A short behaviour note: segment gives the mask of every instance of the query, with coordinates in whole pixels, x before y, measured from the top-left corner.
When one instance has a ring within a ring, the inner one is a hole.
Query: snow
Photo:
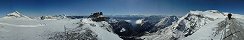
[[[67,19],[65,15],[57,15],[53,16],[42,16],[41,19],[44,20],[58,20],[63,19]]]
[[[3,28],[5,27],[2,26],[0,26],[0,32],[8,32],[10,31]]]
[[[7,14],[5,17],[2,18],[22,18],[23,20],[23,18],[27,19],[31,19],[27,16],[23,15],[17,11]]]
[[[119,31],[122,32],[127,31],[123,28]]]
[[[233,18],[244,19],[244,15],[237,14],[233,14],[232,12],[233,17],[232,15]]]
[[[8,15],[13,15],[19,17],[21,17],[20,13],[17,11],[15,11],[15,12],[7,14]]]
[[[99,39],[104,40],[123,40],[117,35],[112,33],[98,27],[91,27],[91,30],[95,32],[96,33],[97,33]]]
[[[20,25],[12,24],[4,23],[0,23],[2,25],[6,26],[10,26],[23,27],[34,27],[45,26],[40,24],[34,25]]]
[[[214,38],[213,35],[214,31],[215,32],[214,28],[218,27],[218,23],[219,23],[225,19],[218,19],[214,21],[209,23],[210,24],[207,24],[203,26],[197,31],[193,34],[192,35],[182,39],[183,40],[210,40]],[[216,39],[216,40],[220,39],[220,37]]]
[[[127,22],[131,23],[133,21],[129,20],[124,20]]]
[[[93,38],[97,38],[99,40],[123,40],[117,34],[113,33],[113,30],[109,23],[105,22],[107,21],[95,22],[93,21],[89,18],[83,18],[82,20],[78,19],[68,19],[52,20],[48,20],[30,19],[29,17],[22,15],[18,12],[17,11],[12,13],[11,13],[6,16],[2,18],[0,18],[0,40],[49,40],[48,38],[51,36],[47,35],[56,32],[62,32],[66,31],[66,28],[81,29],[88,29],[86,30],[82,30],[78,32],[84,32],[88,30],[92,31],[94,33],[90,33],[93,35],[97,35]],[[154,33],[149,33],[138,38],[141,38],[145,40],[173,40],[177,39],[182,40],[220,40],[224,37],[229,36],[227,35],[222,35],[225,34],[229,34],[233,33],[230,31],[236,31],[237,28],[239,31],[244,29],[243,25],[244,21],[243,22],[244,16],[242,15],[232,13],[230,13],[234,15],[232,17],[235,19],[231,20],[226,20],[226,14],[230,14],[227,12],[220,12],[216,10],[209,10],[205,11],[191,11],[187,14],[176,21],[171,25],[162,29],[157,29],[160,30]],[[239,38],[243,38],[244,36],[239,34],[242,34],[244,31],[242,31],[237,34],[233,34],[233,37],[231,37],[226,39]],[[143,23],[143,19],[138,19],[140,20],[136,20],[135,22],[131,20],[123,20],[127,22],[132,22],[137,24],[141,24]],[[121,32],[128,31],[124,28],[123,28],[119,31]],[[157,25],[163,24],[163,21],[160,21]],[[228,21],[229,24],[224,24],[226,23],[222,21]],[[112,20],[112,22],[117,22],[117,20]],[[189,34],[191,35],[186,36],[184,35]],[[193,32],[189,32],[190,29]],[[219,28],[219,27],[223,27],[224,28]],[[222,25],[219,24],[222,23]]]
[[[57,19],[43,19],[46,20],[59,20]]]
[[[78,26],[77,24],[73,24],[79,22],[79,20],[61,20],[51,21],[41,20],[37,20],[31,19],[33,20],[25,19],[20,19],[22,18],[18,19],[20,18],[16,19],[12,19],[0,18],[0,40],[48,40],[48,38],[49,36],[47,35],[53,32],[60,32],[64,31],[63,25],[64,27],[64,25],[68,27],[69,28],[74,28]]]
[[[216,17],[212,17],[212,18],[216,18],[218,19],[213,19],[215,20],[211,22],[206,24],[206,25],[203,26],[197,31],[191,35],[181,39],[182,40],[243,40],[243,31],[242,31],[235,33],[235,31],[242,30],[243,30],[243,26],[242,28],[243,22],[242,23],[243,17],[243,15],[242,15],[231,13],[233,15],[232,18],[234,18],[230,20],[226,18],[223,17],[226,17],[227,13],[228,14],[230,13],[225,12],[222,14],[226,16],[224,16],[218,15]],[[212,14],[204,14],[209,17],[211,16],[215,16],[217,14],[210,15]],[[232,37],[227,37],[230,36]],[[231,35],[232,34],[234,35]]]
[[[161,22],[160,20],[157,24],[154,25],[157,26],[164,26],[162,25],[166,26],[173,25],[171,24],[178,20],[178,17],[174,16],[169,16],[167,17],[166,17],[162,19],[161,18]],[[181,18],[181,20],[182,20],[182,19]]]
[[[202,26],[210,22],[211,22],[216,19],[221,18],[226,18],[226,16],[222,15],[224,14],[216,10],[208,10],[206,11],[191,11],[187,14],[179,19],[179,20],[171,26],[175,29],[178,27],[180,26],[178,25],[185,25],[185,27],[189,28],[191,27],[189,26],[194,26],[195,25],[196,26],[196,30],[192,30],[195,31],[201,27]],[[183,28],[184,28],[184,27],[180,27]],[[197,24],[194,24],[195,23]]]
[[[217,19],[217,20],[210,23],[204,26],[196,32],[190,36],[187,37],[182,39],[183,40],[243,40],[244,35],[243,34],[244,31],[240,31],[243,30],[244,30],[243,27],[243,22],[242,20],[244,19],[240,19],[236,18],[234,19],[230,19],[232,20],[226,19]],[[231,35],[232,34],[234,35]]]
[[[137,24],[141,24],[143,21],[143,19],[139,19],[138,21],[137,19],[135,23]]]
[[[95,22],[88,18],[86,19],[85,17],[83,20],[82,18],[82,23],[85,24],[81,27],[85,27],[90,29],[95,32],[98,36],[98,39],[103,40],[122,40],[119,36],[113,33],[106,30],[107,28],[105,28],[105,29],[100,26],[106,25],[108,25],[104,27],[108,27],[109,24],[108,23],[104,21],[100,22]],[[107,29],[109,30],[111,30],[111,29]],[[92,24],[92,25],[91,26],[91,24]]]
[[[183,39],[185,37],[191,36],[193,34],[198,35],[194,33],[198,32],[198,30],[204,30],[201,28],[207,28],[204,26],[209,25],[215,25],[212,23],[216,23],[216,24],[221,21],[221,19],[225,19],[227,17],[223,15],[224,14],[216,10],[208,10],[206,11],[191,11],[187,14],[186,15],[181,17],[180,19],[179,17],[179,20],[175,22],[170,26],[163,29],[160,29],[160,31],[158,31],[155,33],[148,34],[144,36],[140,37],[143,39],[150,40],[155,40],[153,39],[160,40],[168,40]],[[188,39],[191,40],[196,40],[194,39]],[[217,21],[218,21],[218,22],[214,22]],[[212,29],[207,29],[210,30]],[[195,37],[197,37],[196,35]],[[204,37],[203,39],[205,39]]]
[[[209,10],[205,11],[190,11],[189,13],[191,14],[202,15],[202,16],[216,19],[217,18],[225,18],[224,15],[224,13],[220,13],[219,11],[215,10]]]
[[[50,37],[53,37],[49,35],[56,32],[64,32],[66,28],[76,28],[80,26],[79,24],[76,24],[80,22],[80,20],[78,19],[70,19],[54,20],[44,20],[30,19],[32,20],[26,19],[12,19],[0,18],[0,40],[49,40]],[[99,40],[123,40],[120,37],[112,32],[112,29],[109,29],[110,25],[106,22],[104,21],[100,22],[96,22],[92,21],[89,19],[83,19],[80,24],[85,24],[81,27],[83,28],[87,28],[92,31],[97,35],[98,35],[97,38]]]
[[[179,19],[175,24],[178,24],[182,21],[180,20],[184,20],[189,14],[186,14],[186,15],[180,18]],[[179,25],[172,25],[173,29],[174,29]]]
[[[52,34],[56,32],[64,32],[66,28],[77,28],[79,25],[80,20],[78,19],[69,19],[53,20],[46,20],[32,19],[16,18],[17,19],[13,18],[15,19],[9,18],[11,19],[7,18],[0,18],[0,40],[49,40],[49,37],[53,37],[49,35]],[[111,32],[112,30],[106,27],[110,25],[109,24],[105,22],[95,22],[87,19],[87,20],[85,19],[84,21],[83,19],[81,24],[85,24],[85,27],[87,27],[91,30],[97,34],[98,34],[98,39],[101,40],[122,40],[119,36]],[[90,24],[94,24],[95,25],[90,25]],[[96,25],[98,26],[93,26]]]

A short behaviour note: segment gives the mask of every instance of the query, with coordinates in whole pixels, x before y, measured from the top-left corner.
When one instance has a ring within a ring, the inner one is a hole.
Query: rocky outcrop
[[[87,18],[92,18],[93,21],[100,22],[101,21],[105,21],[109,19],[108,17],[103,16],[103,13],[101,12],[94,12],[96,13],[92,13],[92,15],[91,15]]]

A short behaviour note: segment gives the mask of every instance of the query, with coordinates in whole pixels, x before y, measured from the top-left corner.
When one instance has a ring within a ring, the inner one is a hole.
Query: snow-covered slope
[[[77,24],[73,24],[79,22],[79,20],[62,20],[52,21],[40,20],[36,20],[20,19],[12,19],[0,18],[0,31],[1,29],[0,34],[1,34],[0,36],[0,40],[48,40],[49,36],[49,34],[53,33],[54,32],[63,32],[64,30],[64,26],[67,26],[67,28],[73,28],[78,26]]]
[[[232,18],[234,19],[230,19],[230,20],[226,18],[227,19],[219,19],[206,25],[205,25],[200,29],[190,36],[187,37],[182,39],[183,40],[243,40],[244,38],[244,31],[243,31],[244,29],[243,24],[244,26],[243,22],[244,23],[242,18],[244,17],[241,18],[242,15],[235,14],[235,16],[234,14]]]
[[[179,19],[177,16],[168,16],[162,19],[161,20],[161,21],[156,24],[155,23],[155,28],[152,29],[152,31],[157,31],[164,28],[169,26],[173,24],[173,23]]]
[[[113,33],[112,30],[111,26],[106,22],[105,21],[99,22],[95,22],[88,19],[83,19],[82,22],[84,23],[82,27],[86,27],[92,29],[90,30],[94,31],[98,36],[97,35],[98,39],[105,40],[122,40],[119,36]]]
[[[225,17],[222,12],[221,14],[219,11],[215,10],[208,10],[206,11],[191,11],[186,15],[179,19],[180,20],[176,22],[178,23],[173,24],[172,26],[177,29],[182,31],[186,29],[186,28],[190,28],[190,26],[193,26],[198,28],[203,25],[204,25],[212,21],[213,21],[218,18],[225,18]]]
[[[220,36],[216,37],[214,36],[216,36],[215,32],[217,32],[215,30],[217,29],[214,29],[218,27],[218,23],[219,23],[225,19],[218,19],[214,21],[209,23],[210,24],[207,24],[203,26],[201,27],[203,28],[201,28],[197,31],[191,35],[181,40],[211,40],[212,39],[219,40],[222,38]]]
[[[37,20],[19,19],[12,19],[0,18],[0,40],[67,40],[67,39],[71,40],[75,40],[79,39],[88,40],[88,39],[93,40],[122,40],[119,36],[112,32],[111,26],[106,22],[104,21],[100,22],[96,22],[92,21],[89,19],[82,19],[80,23],[80,20],[74,19],[70,20],[72,19],[53,20]]]
[[[17,11],[16,11],[12,13],[7,14],[5,17],[2,18],[19,18],[30,19],[28,16],[23,15]]]
[[[216,10],[208,10],[206,11],[191,11],[186,15],[182,17],[177,21],[175,22],[170,26],[160,30],[161,31],[155,32],[157,33],[152,33],[141,37],[141,38],[149,40],[167,40],[180,39],[188,36],[194,33],[203,26],[210,23],[211,22],[215,21],[217,19],[221,18],[225,18],[225,16],[223,15],[224,14]]]
[[[59,40],[67,39],[70,40],[122,40],[119,36],[114,33],[113,32],[111,27],[109,23],[108,25],[108,23],[104,21],[98,22],[93,21],[89,18],[84,18],[84,20],[83,18],[79,24],[81,24],[77,27],[69,30],[66,30],[66,32],[58,34],[53,36],[52,39]]]

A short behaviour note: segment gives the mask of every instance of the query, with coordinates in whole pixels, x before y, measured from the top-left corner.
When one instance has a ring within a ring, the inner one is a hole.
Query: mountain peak
[[[208,10],[204,12],[208,12],[219,13],[219,11],[217,10]]]
[[[225,18],[224,14],[225,15],[224,13],[217,10],[212,10],[200,11],[196,10],[198,11],[191,11],[187,14],[194,15],[199,15],[204,17],[215,18],[213,19],[218,18]]]
[[[4,17],[2,18],[25,18],[30,19],[30,18],[24,15],[23,15],[18,11],[13,12],[8,14]]]
[[[216,10],[212,10],[200,11],[199,10],[193,11],[192,10],[188,13],[196,14],[197,12],[199,15],[200,12],[211,13],[222,13],[220,11]]]
[[[20,16],[20,13],[17,11],[7,14],[7,16]]]

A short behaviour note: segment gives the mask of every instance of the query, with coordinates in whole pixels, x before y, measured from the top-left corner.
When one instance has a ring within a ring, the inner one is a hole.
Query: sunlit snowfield
[[[47,36],[51,33],[56,32],[63,32],[64,30],[64,26],[69,28],[73,28],[78,26],[78,24],[75,24],[79,22],[79,20],[44,20],[28,19],[20,19],[22,18],[16,19],[8,19],[0,18],[0,28],[1,26],[0,31],[1,34],[0,37],[1,35],[0,39],[3,40],[45,40],[50,36]]]

